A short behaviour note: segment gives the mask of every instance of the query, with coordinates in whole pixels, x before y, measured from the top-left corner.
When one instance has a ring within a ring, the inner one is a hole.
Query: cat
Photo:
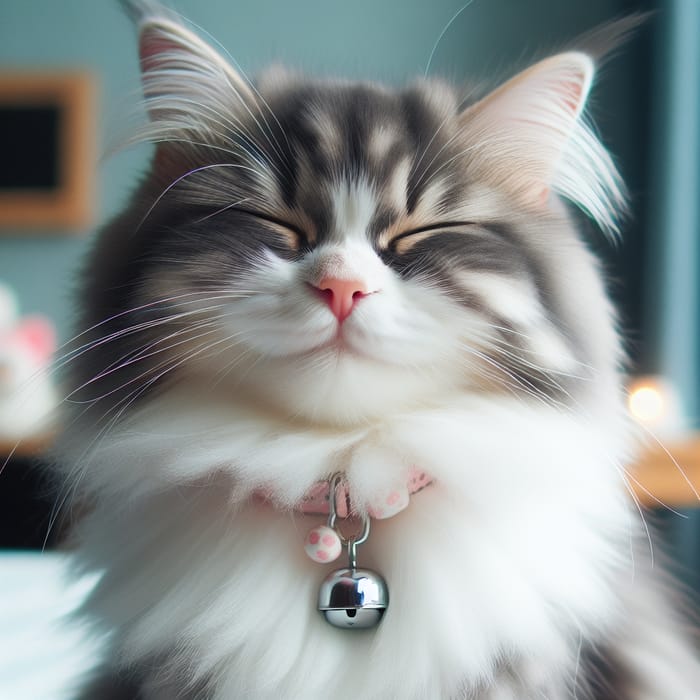
[[[541,60],[488,93],[476,91],[465,101],[446,83],[426,79],[400,90],[369,83],[312,79],[275,67],[252,84],[221,53],[160,4],[134,0],[126,3],[139,28],[139,49],[148,122],[133,140],[155,143],[154,158],[126,209],[102,230],[85,265],[80,297],[82,332],[68,364],[64,424],[55,455],[66,498],[80,507],[71,536],[79,571],[103,572],[82,613],[109,639],[105,662],[80,697],[164,699],[513,700],[694,700],[699,696],[700,674],[690,638],[650,564],[640,517],[626,489],[624,466],[636,450],[637,436],[624,407],[621,343],[599,265],[580,232],[585,217],[614,237],[626,204],[622,179],[583,115],[598,59],[594,51],[566,51]],[[383,576],[389,591],[388,607],[375,627],[338,629],[317,609],[320,582],[348,560],[323,563],[315,543],[329,534],[355,550],[358,566]],[[328,533],[323,494],[339,511]],[[370,528],[366,542],[353,546],[363,527]],[[321,497],[309,515],[310,492]]]

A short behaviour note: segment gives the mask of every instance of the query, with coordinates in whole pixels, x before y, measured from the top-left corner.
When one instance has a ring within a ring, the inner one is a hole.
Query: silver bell
[[[326,620],[333,626],[346,629],[360,629],[374,627],[379,623],[389,603],[389,593],[385,580],[375,571],[351,567],[332,572],[322,583],[319,591],[318,608],[324,615]]]
[[[348,568],[335,571],[326,577],[320,587],[318,598],[318,608],[332,626],[344,629],[364,629],[377,626],[389,604],[389,594],[387,584],[381,575],[373,571],[357,567],[357,547],[368,539],[370,531],[370,520],[368,516],[364,516],[362,532],[356,537],[346,539],[336,527],[336,492],[342,480],[342,474],[335,474],[330,481],[329,516],[328,527],[335,530],[341,542],[347,545],[349,563]]]

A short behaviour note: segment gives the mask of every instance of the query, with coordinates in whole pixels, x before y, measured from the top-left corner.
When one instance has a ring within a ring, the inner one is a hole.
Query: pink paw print
[[[325,525],[320,525],[310,530],[306,537],[304,546],[306,554],[314,561],[318,563],[325,563],[333,561],[339,557],[342,547],[340,539],[336,532],[331,528]]]
[[[417,493],[427,487],[432,483],[432,479],[429,475],[415,467],[413,467],[410,472],[409,477],[409,487],[411,494]]]
[[[408,506],[410,498],[408,488],[403,486],[384,493],[370,504],[368,511],[371,517],[378,519],[387,519],[397,514]]]

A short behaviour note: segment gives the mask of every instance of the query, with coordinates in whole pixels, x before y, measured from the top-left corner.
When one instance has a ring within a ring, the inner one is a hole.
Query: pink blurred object
[[[53,326],[49,320],[37,315],[25,317],[11,330],[0,331],[0,345],[15,345],[20,352],[25,353],[33,365],[40,367],[47,364],[56,348],[56,338]]]
[[[52,356],[56,349],[56,333],[50,320],[38,315],[19,317],[17,301],[9,288],[0,284],[0,438],[7,440],[20,439],[47,429],[52,410],[55,405],[55,395],[48,371]]]

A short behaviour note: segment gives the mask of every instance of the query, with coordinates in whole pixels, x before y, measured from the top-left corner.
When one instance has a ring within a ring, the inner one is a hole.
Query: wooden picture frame
[[[0,227],[0,233],[17,233],[17,229],[31,228],[66,231],[78,231],[87,227],[93,220],[96,149],[95,80],[89,73],[74,71],[44,73],[18,72],[0,72],[0,154]]]

